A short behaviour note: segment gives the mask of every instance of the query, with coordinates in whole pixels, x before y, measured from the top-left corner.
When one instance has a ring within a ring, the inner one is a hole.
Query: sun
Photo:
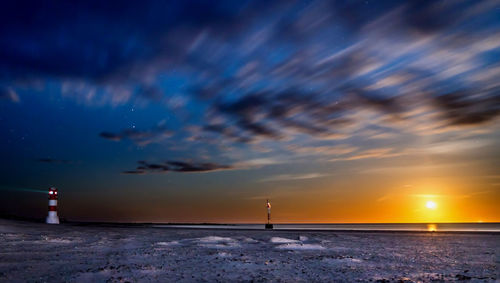
[[[426,203],[426,207],[429,209],[435,209],[437,208],[437,204],[433,201],[427,201]]]

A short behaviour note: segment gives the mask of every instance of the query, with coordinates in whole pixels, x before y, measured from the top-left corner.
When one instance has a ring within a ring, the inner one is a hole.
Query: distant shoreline
[[[330,222],[332,223],[324,222],[315,222],[311,223],[297,222],[298,223],[292,222],[287,223],[285,222],[272,222],[276,225],[419,225],[434,224],[438,225],[459,224],[490,225],[488,224],[496,225],[494,224],[500,225],[500,222]],[[89,221],[67,220],[62,216],[62,222],[69,223],[98,224],[108,224],[145,225],[212,225],[223,226],[246,225],[264,225],[266,222],[258,223],[227,223],[205,222],[121,222],[99,221]],[[20,216],[9,214],[0,214],[0,219],[8,219],[35,222],[44,222],[45,218],[30,217]]]
[[[464,223],[323,223],[319,224],[299,223],[276,223],[274,229],[268,231],[264,227],[264,223],[260,224],[239,224],[217,223],[148,223],[144,222],[138,223],[128,222],[109,222],[75,221],[61,221],[61,226],[92,227],[131,228],[177,229],[196,230],[224,230],[247,231],[265,231],[272,232],[276,231],[287,232],[312,232],[316,233],[347,232],[370,233],[426,233],[430,234],[435,233],[445,233],[452,234],[461,233],[484,234],[500,234],[500,223],[496,222],[472,223],[468,222]],[[6,216],[0,216],[0,219],[32,223],[45,224],[43,219]],[[480,226],[497,226],[492,229],[472,229],[446,228],[446,226],[459,226],[459,225]],[[424,225],[436,225],[438,228],[434,231],[426,230]],[[439,225],[444,225],[444,227],[439,228]]]

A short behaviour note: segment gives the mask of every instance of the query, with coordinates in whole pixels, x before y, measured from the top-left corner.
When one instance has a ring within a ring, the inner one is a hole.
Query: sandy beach
[[[403,281],[407,282],[471,280],[481,282],[494,282],[499,279],[498,268],[500,235],[493,233],[462,233],[334,232],[198,229],[62,225],[56,226],[12,220],[0,220],[0,282],[168,282],[217,281],[221,282],[250,281],[275,281],[279,282],[314,281]]]

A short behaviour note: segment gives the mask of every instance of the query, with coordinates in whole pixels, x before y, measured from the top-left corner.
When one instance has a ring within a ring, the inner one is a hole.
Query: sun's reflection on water
[[[437,225],[435,224],[427,224],[427,231],[432,232],[436,232],[437,230]]]

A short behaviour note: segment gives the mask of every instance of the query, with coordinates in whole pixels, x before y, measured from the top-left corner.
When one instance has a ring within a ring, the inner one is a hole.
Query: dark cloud
[[[372,95],[365,93],[361,93],[363,94],[359,94],[360,100],[360,104],[364,106],[373,107],[378,109],[386,113],[398,113],[403,111],[403,108],[399,105],[396,97],[392,97],[388,98]]]
[[[158,126],[150,130],[145,131],[133,129],[127,129],[122,131],[118,133],[105,132],[101,132],[99,135],[100,137],[108,140],[115,141],[130,140],[139,145],[146,145],[151,143],[160,141],[171,136],[173,132],[169,130],[164,126]]]
[[[450,125],[460,126],[465,125],[478,125],[492,120],[500,115],[500,89],[495,89],[491,91],[490,95],[481,95],[477,93],[459,92],[450,93],[434,96],[433,99],[435,106],[440,110],[440,114],[448,123]]]
[[[203,128],[208,131],[219,133],[231,138],[243,135],[255,136],[272,139],[280,139],[284,135],[283,131],[287,130],[319,137],[334,133],[339,129],[351,123],[345,114],[359,108],[372,108],[386,114],[397,116],[405,110],[396,97],[386,97],[365,90],[343,86],[338,88],[339,94],[331,97],[323,96],[319,93],[310,93],[293,90],[288,90],[278,93],[253,93],[231,102],[218,104],[215,110],[224,115],[229,115],[240,133],[229,132],[228,128],[223,125],[208,125]]]
[[[203,172],[214,171],[219,170],[230,169],[233,167],[226,165],[222,165],[214,163],[195,163],[191,162],[173,161],[167,161],[167,165],[168,164],[172,166],[171,171],[180,172]]]
[[[156,164],[142,163],[140,164],[144,164],[144,166],[140,166],[135,169],[139,170],[143,170],[158,171],[169,171],[169,167],[166,165],[160,164]]]
[[[256,136],[261,136],[269,138],[279,138],[279,134],[276,131],[265,125],[263,123],[253,122],[250,120],[246,119],[242,118],[244,119],[240,119],[237,123],[238,126],[248,132]]]
[[[247,143],[248,143],[254,140],[252,138],[248,136],[242,136],[243,133],[238,134],[238,133],[227,126],[226,126],[222,124],[212,124],[208,125],[204,125],[203,130],[214,133],[220,134],[236,142]]]
[[[427,34],[436,33],[444,29],[449,27],[453,24],[463,11],[462,9],[466,9],[465,5],[457,5],[457,3],[450,3],[446,4],[437,2],[432,0],[414,0],[409,2],[405,8],[405,11],[403,20],[408,28],[417,32]],[[446,12],[446,16],[442,15]]]
[[[331,91],[339,95],[324,95],[320,93],[311,93],[294,90],[287,90],[277,93],[267,92],[251,93],[237,100],[226,103],[218,103],[215,109],[218,113],[229,116],[229,121],[235,121],[231,124],[240,132],[229,132],[228,127],[221,125],[208,125],[203,128],[208,131],[219,133],[230,138],[243,135],[273,139],[280,139],[284,134],[284,130],[306,134],[317,137],[328,135],[351,123],[346,114],[356,110],[371,109],[389,117],[394,121],[405,119],[405,113],[412,111],[413,107],[422,103],[431,103],[438,111],[438,117],[450,125],[460,126],[467,125],[476,125],[493,120],[500,115],[500,93],[497,88],[473,91],[462,91],[446,94],[439,94],[439,85],[444,85],[449,82],[437,81],[435,89],[429,89],[425,95],[416,94],[406,95],[394,95],[359,87],[350,84],[342,85]],[[247,142],[254,140],[250,138]]]
[[[268,103],[267,99],[263,96],[267,95],[264,93],[258,93],[254,94],[250,94],[243,97],[233,102],[225,103],[220,104],[218,107],[220,111],[238,115],[241,116],[246,116],[250,117],[257,113],[260,109],[260,108]]]
[[[98,135],[101,137],[105,139],[111,140],[114,141],[121,141],[122,139],[122,135],[118,134],[116,134],[108,132],[102,132]]]
[[[137,161],[140,165],[135,170],[125,171],[121,173],[126,174],[136,174],[159,173],[174,172],[187,173],[206,172],[222,170],[230,169],[233,167],[226,165],[222,165],[214,163],[202,162],[195,162],[173,161],[167,161],[162,164],[150,163],[146,161]]]
[[[310,97],[293,92],[284,92],[279,94],[267,93],[258,93],[250,94],[232,102],[226,103],[219,103],[215,110],[224,115],[229,115],[235,121],[234,125],[242,131],[238,134],[228,133],[227,128],[221,125],[215,125],[204,126],[207,131],[218,132],[230,137],[246,135],[274,139],[279,139],[283,136],[278,128],[283,127],[311,134],[325,133],[328,129],[304,121],[293,119],[293,116],[298,113],[306,114],[310,116],[321,107]],[[271,123],[276,123],[276,127],[270,127]]]
[[[122,174],[132,175],[136,174],[134,175],[140,175],[145,174],[147,173],[141,170],[130,170],[128,171],[123,171]]]

